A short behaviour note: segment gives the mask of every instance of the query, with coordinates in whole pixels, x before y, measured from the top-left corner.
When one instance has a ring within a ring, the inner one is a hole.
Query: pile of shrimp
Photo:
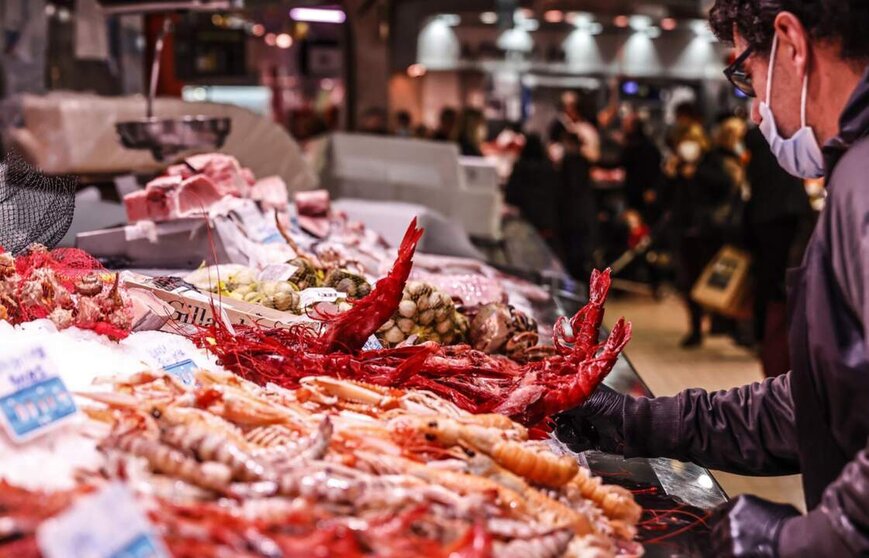
[[[107,433],[98,445],[106,460],[100,471],[82,475],[81,482],[90,491],[120,479],[134,491],[166,546],[174,556],[328,556],[371,557],[416,556],[462,558],[507,557],[576,557],[641,556],[643,547],[633,541],[641,511],[628,490],[605,484],[549,443],[529,440],[526,428],[501,414],[473,415],[429,391],[393,389],[323,376],[303,378],[293,391],[270,383],[262,387],[230,373],[199,370],[193,388],[164,373],[143,373],[123,379],[111,378],[79,396],[88,419],[108,424]],[[35,520],[17,523],[15,540],[5,540],[0,532],[0,557],[14,545],[18,556],[39,556],[35,545],[21,543],[32,539]]]

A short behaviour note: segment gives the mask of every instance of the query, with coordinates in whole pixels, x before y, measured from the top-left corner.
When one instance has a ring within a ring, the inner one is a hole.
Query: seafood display
[[[415,268],[416,249],[423,232],[412,222],[396,252],[390,252],[376,234],[329,211],[326,194],[315,191],[298,197],[298,223],[277,211],[274,215],[282,257],[252,258],[248,265],[222,264],[168,277],[213,310],[186,323],[171,302],[145,300],[134,281],[126,291],[118,277],[81,250],[34,247],[16,257],[0,252],[0,337],[14,353],[36,345],[40,359],[10,395],[17,397],[1,418],[32,413],[52,423],[30,437],[11,430],[9,420],[0,420],[0,556],[43,556],[45,532],[87,499],[119,485],[170,555],[178,556],[514,558],[642,556],[643,548],[635,539],[642,511],[629,490],[603,482],[549,435],[550,416],[583,403],[611,370],[631,335],[631,324],[619,319],[601,342],[601,326],[611,278],[608,271],[593,273],[588,304],[575,315],[541,327],[526,307],[542,296],[535,286],[506,278],[481,263],[425,255]],[[252,176],[231,157],[212,155],[190,158],[125,201],[132,219],[162,220],[203,213],[210,199],[250,197],[285,207],[279,196],[259,193]],[[234,323],[215,303],[221,296],[305,317],[298,320]],[[47,381],[72,404],[69,417],[50,416],[51,398],[27,399],[24,392]],[[16,365],[0,360],[0,377]]]
[[[399,250],[399,255],[390,273],[378,282],[370,295],[359,300],[347,311],[327,318],[325,331],[318,335],[305,326],[276,329],[237,327],[231,330],[219,322],[199,329],[192,337],[198,344],[216,356],[225,367],[258,384],[273,383],[294,390],[304,376],[330,375],[385,386],[429,390],[472,413],[500,413],[529,426],[543,426],[548,416],[580,405],[611,370],[631,335],[631,325],[620,319],[602,344],[598,342],[606,298],[610,287],[610,272],[595,272],[592,277],[589,303],[570,319],[560,320],[556,327],[550,356],[523,365],[498,355],[488,355],[465,345],[452,347],[434,343],[369,351],[361,350],[371,335],[378,331],[399,309],[421,231],[412,222]]]
[[[130,301],[119,285],[118,275],[106,272],[98,262],[84,252],[73,249],[61,249],[50,251],[42,245],[33,245],[24,253],[16,257],[0,250],[0,319],[15,324],[45,318],[51,320],[57,328],[62,329],[74,326],[84,329],[90,329],[117,339],[125,337],[133,326],[133,314]]]
[[[8,520],[0,537],[1,555],[39,556],[34,536],[42,521],[62,511],[77,498],[121,477],[135,492],[159,536],[175,556],[465,556],[484,557],[541,556],[599,557],[642,554],[642,548],[632,541],[641,512],[630,493],[618,487],[603,485],[569,455],[558,455],[546,443],[529,441],[527,429],[500,415],[473,415],[428,392],[377,387],[328,377],[305,377],[294,391],[271,385],[260,387],[228,373],[198,371],[196,387],[183,386],[169,375],[146,373],[114,382],[112,391],[82,393],[90,402],[84,409],[94,421],[107,423],[112,430],[98,443],[106,462],[101,471],[84,476],[77,489],[51,493],[36,493],[0,483],[0,509]]]

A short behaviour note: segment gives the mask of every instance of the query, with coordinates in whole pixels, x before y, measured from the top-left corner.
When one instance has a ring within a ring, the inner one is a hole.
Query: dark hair
[[[869,59],[869,36],[866,32],[866,25],[869,20],[869,2],[865,0],[716,0],[710,11],[710,25],[717,38],[732,45],[734,26],[752,47],[760,53],[766,54],[770,51],[774,32],[773,26],[776,16],[781,12],[790,12],[800,20],[812,39],[819,41],[830,41],[841,45],[841,58],[860,61]]]
[[[697,105],[691,101],[683,101],[675,106],[674,111],[675,116],[688,118],[694,120],[700,120],[701,116]]]
[[[446,107],[441,110],[439,117],[439,122],[443,124],[445,123],[449,124],[453,123],[457,120],[458,114],[457,110],[451,107]]]
[[[402,111],[397,112],[396,117],[397,122],[401,125],[406,126],[410,126],[412,118],[409,112],[404,110],[400,110]]]

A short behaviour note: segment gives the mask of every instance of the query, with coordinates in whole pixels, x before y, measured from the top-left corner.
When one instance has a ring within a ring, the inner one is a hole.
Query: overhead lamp
[[[288,33],[282,33],[276,36],[275,42],[276,46],[282,49],[287,49],[291,47],[293,43],[293,39]]]
[[[276,46],[276,38],[277,38],[276,34],[272,33],[267,33],[264,38],[264,42],[269,46]]]
[[[445,24],[452,27],[457,26],[461,23],[461,17],[457,14],[452,14],[449,13],[445,14],[441,14],[436,17]]]
[[[588,25],[594,21],[594,17],[591,13],[585,12],[568,12],[566,15],[566,20],[574,25],[578,27],[584,25]]]
[[[631,28],[635,31],[645,31],[649,29],[652,24],[652,20],[650,17],[643,15],[633,15],[628,18],[628,23]]]
[[[503,50],[521,52],[530,52],[533,48],[533,39],[527,30],[519,27],[505,30],[500,36],[497,41],[497,46]]]
[[[619,15],[614,18],[613,22],[616,27],[623,28],[627,28],[629,25],[629,20],[628,16],[624,15]]]
[[[253,36],[260,37],[264,35],[265,33],[265,28],[263,24],[254,24],[251,28],[251,33]]]
[[[522,8],[518,10],[520,17],[522,17],[526,19],[530,19],[534,18],[535,13],[532,9],[528,8]]]
[[[338,24],[343,23],[346,19],[346,15],[341,9],[319,8],[298,7],[290,10],[290,17],[296,21],[315,23],[323,23]]]
[[[669,17],[661,20],[660,26],[663,30],[670,31],[676,29],[678,23],[676,19]]]
[[[546,22],[551,23],[560,23],[564,21],[565,15],[563,11],[555,9],[551,10],[547,10],[544,14],[543,17]]]
[[[496,12],[491,11],[487,11],[481,13],[479,17],[481,22],[488,25],[492,25],[498,23],[498,16]]]
[[[651,26],[643,31],[642,32],[647,36],[652,39],[660,37],[661,33],[661,29],[655,26]]]

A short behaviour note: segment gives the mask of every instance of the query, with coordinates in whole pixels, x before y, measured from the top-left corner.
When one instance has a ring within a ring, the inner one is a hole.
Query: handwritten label
[[[257,278],[261,281],[289,281],[291,277],[293,277],[299,269],[297,266],[290,264],[281,263],[277,264],[272,264],[266,265],[259,273]]]
[[[66,511],[58,516],[43,523],[37,530],[37,543],[42,554],[47,558],[168,558],[169,554],[163,544],[154,534],[151,526],[129,489],[121,483],[114,483],[95,494],[80,498]]]
[[[331,288],[309,288],[300,292],[300,303],[302,308],[306,308],[315,304],[322,302],[334,303],[341,298],[346,298],[345,294]]]
[[[55,365],[48,357],[43,346],[30,345],[25,347],[4,349],[4,355],[0,359],[0,414],[9,435],[16,442],[23,442],[41,434],[73,416],[77,413],[77,408],[71,395],[58,373]]]
[[[161,341],[154,343],[146,348],[146,352],[151,359],[153,364],[161,368],[179,379],[183,384],[191,386],[195,384],[195,379],[194,372],[199,368],[180,342],[169,337]]]

